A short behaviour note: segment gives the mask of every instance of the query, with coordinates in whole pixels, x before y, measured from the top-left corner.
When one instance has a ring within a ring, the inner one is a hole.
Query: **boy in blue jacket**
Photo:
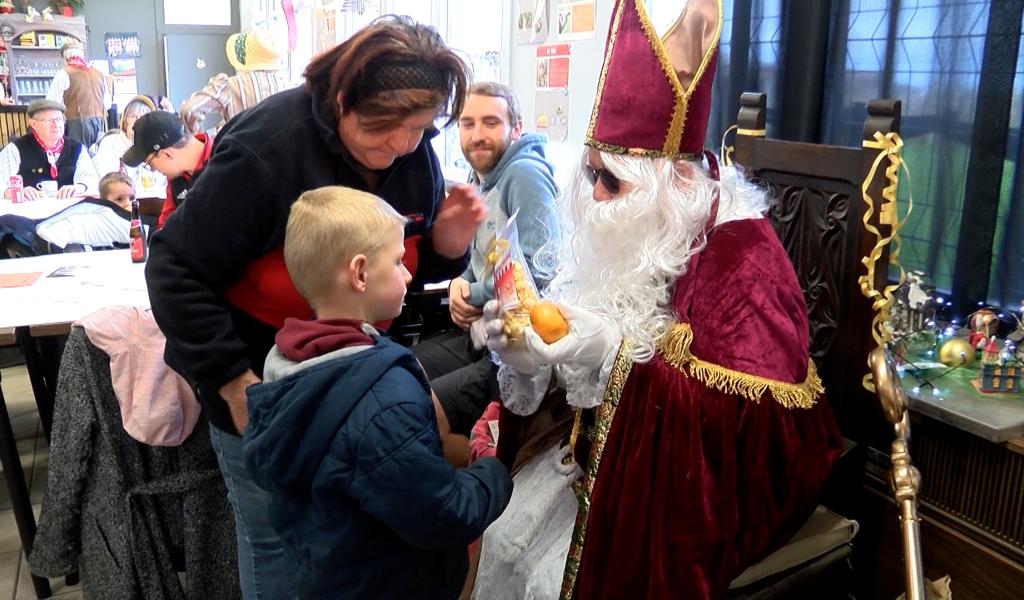
[[[369,324],[392,319],[400,313],[410,275],[402,263],[404,218],[377,196],[343,187],[324,187],[304,193],[291,207],[284,245],[284,260],[295,286],[316,311],[316,321],[286,320],[266,360],[264,383],[248,388],[249,423],[243,437],[246,465],[257,484],[271,492],[270,518],[295,566],[294,586],[303,598],[458,598],[467,573],[467,547],[504,511],[513,487],[508,471],[497,459],[485,459],[456,471],[445,461],[431,394],[424,373],[411,352],[379,335]]]

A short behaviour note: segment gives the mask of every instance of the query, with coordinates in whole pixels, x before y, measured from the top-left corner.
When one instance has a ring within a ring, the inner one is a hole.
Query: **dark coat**
[[[420,365],[408,350],[384,338],[376,338],[376,345],[353,354],[321,357],[300,364],[303,368],[280,379],[248,388],[250,422],[245,433],[246,465],[257,484],[272,492],[270,518],[296,563],[298,589],[304,598],[388,599],[393,598],[456,599],[466,579],[468,546],[499,516],[511,497],[512,483],[506,468],[495,459],[484,459],[465,469],[454,470],[444,459],[429,388]]]
[[[323,186],[344,186],[375,193],[409,219],[406,226],[407,264],[415,276],[414,283],[440,281],[461,274],[469,258],[451,260],[434,253],[431,229],[444,193],[444,180],[430,140],[437,131],[430,132],[412,153],[398,158],[391,167],[379,173],[379,183],[372,191],[337,134],[337,119],[329,120],[320,108],[323,99],[310,96],[303,88],[278,93],[231,119],[216,137],[209,162],[188,193],[188,198],[153,238],[146,272],[153,313],[167,340],[165,362],[198,388],[200,401],[211,422],[224,431],[235,432],[226,403],[218,396],[220,387],[251,368],[258,376],[283,317],[310,318],[311,310],[292,289],[281,251],[290,207],[303,192]],[[253,283],[254,292],[234,293],[247,283]],[[277,323],[260,316],[270,313],[281,317]]]
[[[80,572],[84,598],[132,600],[232,599],[240,597],[233,515],[209,439],[209,428],[202,416],[190,437],[179,447],[153,447],[135,441],[123,430],[119,404],[111,385],[109,356],[91,344],[81,327],[74,327],[66,345],[59,376],[50,449],[46,491],[29,565],[32,573],[53,578]],[[184,557],[185,585],[183,590],[176,574],[174,556]]]

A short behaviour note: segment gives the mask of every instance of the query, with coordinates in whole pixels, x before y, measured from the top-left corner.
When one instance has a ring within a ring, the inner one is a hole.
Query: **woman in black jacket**
[[[443,175],[429,140],[436,135],[435,118],[445,116],[449,124],[459,115],[467,86],[467,67],[434,30],[404,17],[381,17],[340,45],[316,57],[306,69],[306,86],[276,94],[230,120],[218,135],[208,164],[163,230],[154,236],[146,272],[154,315],[167,339],[165,361],[194,385],[211,424],[211,436],[235,511],[243,597],[289,598],[294,595],[279,538],[267,522],[268,494],[256,486],[245,470],[240,434],[247,421],[245,388],[259,381],[274,335],[286,317],[309,318],[313,311],[295,290],[284,266],[282,247],[289,208],[302,192],[331,184],[364,190],[382,197],[409,220],[406,230],[406,265],[420,284],[457,276],[466,266],[468,245],[486,211],[475,191],[459,185],[445,198]]]

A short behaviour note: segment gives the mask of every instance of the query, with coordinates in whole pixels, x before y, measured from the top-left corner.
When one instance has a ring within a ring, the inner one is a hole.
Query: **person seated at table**
[[[126,150],[131,147],[134,139],[134,124],[141,116],[157,110],[151,99],[141,95],[132,98],[124,108],[119,123],[119,129],[109,131],[100,140],[97,151],[92,160],[98,173],[103,174],[114,172],[125,172],[131,179],[137,198],[165,198],[167,181],[164,175],[153,170],[125,165],[121,159]]]
[[[37,184],[53,186],[57,198],[64,199],[97,193],[98,176],[92,161],[80,142],[64,136],[65,116],[62,103],[44,99],[31,102],[27,110],[29,132],[7,145],[0,153],[0,181],[5,187],[4,197],[10,199],[9,183],[11,175],[20,175],[23,180],[23,200],[35,200],[40,194]]]
[[[166,198],[157,223],[157,228],[162,228],[167,219],[185,199],[190,189],[209,159],[212,148],[212,138],[204,133],[189,134],[177,114],[158,110],[142,116],[135,122],[133,145],[122,156],[123,163],[131,168],[140,166],[161,173],[169,180]]]
[[[113,172],[104,176],[99,183],[100,195],[99,199],[85,199],[38,223],[35,232],[38,237],[52,245],[67,251],[70,246],[78,245],[99,248],[126,246],[129,242],[131,207],[135,194],[132,181],[125,173]]]

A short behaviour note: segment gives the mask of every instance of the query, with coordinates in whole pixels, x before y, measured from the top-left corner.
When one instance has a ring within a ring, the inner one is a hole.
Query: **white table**
[[[83,200],[83,196],[64,199],[58,199],[54,197],[43,197],[36,200],[17,203],[13,203],[8,199],[0,198],[0,215],[14,215],[36,220],[45,219]]]
[[[36,335],[56,335],[64,332],[74,322],[100,309],[115,305],[150,307],[144,274],[144,264],[132,263],[129,250],[105,251],[57,254],[26,258],[0,260],[0,274],[40,272],[40,276],[32,285],[12,288],[0,288],[0,328],[15,328],[19,345],[24,354],[41,420],[48,440],[51,425],[59,358],[56,339],[50,337],[41,339],[38,347],[32,333],[39,327],[56,326],[55,331]],[[0,401],[0,456],[23,548],[31,548],[36,526],[6,406]],[[49,596],[49,581],[33,575],[33,586],[40,597]],[[61,277],[49,277],[53,272],[66,267],[71,274]]]
[[[25,258],[0,260],[0,274],[39,272],[43,274],[32,285],[13,288],[0,288],[0,328],[15,327],[29,327],[54,324],[70,324],[100,309],[116,305],[150,307],[144,272],[145,263],[132,263],[129,249],[57,254]],[[63,267],[72,267],[71,276],[49,277],[53,272]]]

